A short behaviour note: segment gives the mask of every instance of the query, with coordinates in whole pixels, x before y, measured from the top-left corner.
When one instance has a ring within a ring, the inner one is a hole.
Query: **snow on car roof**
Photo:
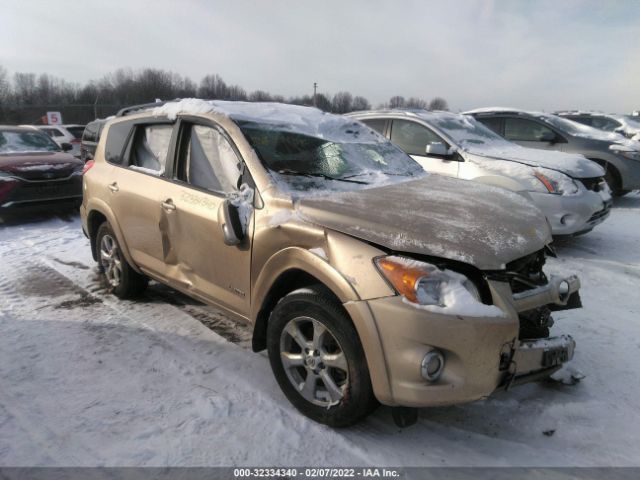
[[[286,104],[271,102],[251,102],[207,100],[191,98],[168,103],[150,109],[154,115],[166,116],[171,119],[175,119],[179,114],[203,114],[214,113],[223,115],[236,122],[245,121],[272,125],[280,129],[302,133],[334,141],[366,143],[375,142],[386,142],[386,139],[362,124],[346,117],[327,113],[313,107]]]
[[[504,107],[481,107],[483,108],[478,108],[470,110],[463,112],[463,114],[469,114],[490,113],[504,113],[508,112],[523,113],[532,113],[521,109],[516,108]]]

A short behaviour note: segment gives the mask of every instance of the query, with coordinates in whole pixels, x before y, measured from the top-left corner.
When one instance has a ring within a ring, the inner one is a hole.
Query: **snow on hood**
[[[153,115],[166,116],[170,119],[174,119],[180,114],[194,114],[217,113],[228,117],[236,122],[254,122],[262,124],[270,124],[280,129],[309,135],[335,142],[355,142],[362,143],[385,142],[386,139],[373,130],[350,118],[324,112],[316,108],[271,102],[250,102],[207,100],[191,98],[174,102],[170,102],[158,107],[152,107]]]
[[[502,269],[507,263],[539,250],[550,241],[550,231],[544,215],[528,201],[513,192],[468,181],[433,175],[417,180],[351,192],[333,193],[329,196],[302,197],[295,204],[300,215],[308,221],[382,246],[394,251],[426,255],[463,262],[484,270]]]
[[[604,176],[605,172],[601,166],[579,154],[574,154],[551,150],[543,150],[524,147],[514,144],[496,146],[468,147],[463,149],[470,153],[482,157],[486,157],[516,162],[533,167],[553,169],[561,172],[574,178],[587,178]]]

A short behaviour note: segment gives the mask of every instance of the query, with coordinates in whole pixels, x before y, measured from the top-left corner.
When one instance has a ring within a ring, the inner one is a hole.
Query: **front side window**
[[[237,190],[242,171],[240,159],[226,137],[217,129],[209,126],[195,125],[186,125],[183,130],[182,141],[178,173],[178,178],[195,187],[218,193],[231,193]]]
[[[447,144],[444,140],[427,128],[421,125],[411,121],[401,120],[393,120],[391,131],[391,142],[395,144],[409,155],[413,155],[426,156],[426,148],[429,143],[442,143]]]
[[[555,137],[555,133],[547,127],[537,122],[521,118],[505,118],[505,138],[514,141],[534,141],[539,142],[544,138]]]
[[[51,140],[48,136],[38,131],[0,131],[0,154],[36,152],[46,152],[59,151],[60,149],[56,143]]]
[[[165,170],[166,161],[172,134],[173,126],[168,124],[160,125],[137,125],[130,151],[129,166],[132,168],[159,175],[163,174]]]

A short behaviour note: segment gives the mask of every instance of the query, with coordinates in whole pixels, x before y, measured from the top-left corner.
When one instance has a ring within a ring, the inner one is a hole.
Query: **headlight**
[[[456,300],[450,296],[459,295],[463,292],[476,302],[481,302],[479,291],[471,281],[463,275],[446,269],[440,269],[434,265],[399,256],[389,256],[376,259],[376,264],[383,275],[391,284],[397,292],[410,302],[421,305],[431,305],[447,307]]]
[[[535,191],[561,195],[577,195],[582,189],[582,185],[565,174],[551,170],[545,169],[537,169],[530,180]]]

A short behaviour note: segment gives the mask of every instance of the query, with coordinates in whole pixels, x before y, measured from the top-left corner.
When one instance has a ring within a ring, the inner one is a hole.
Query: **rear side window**
[[[502,124],[502,119],[500,118],[476,117],[476,120],[480,122],[493,131],[501,136],[502,134],[501,128]]]
[[[182,136],[178,173],[178,178],[195,187],[219,193],[230,193],[237,191],[239,180],[241,176],[241,161],[230,143],[220,131],[210,126],[194,125],[185,125]]]
[[[446,143],[437,135],[427,128],[421,125],[411,121],[401,120],[393,120],[390,141],[410,155],[426,156],[426,146],[431,143]]]
[[[555,136],[555,134],[552,130],[537,122],[526,119],[518,118],[505,118],[505,132],[504,137],[509,140],[520,141],[540,141],[546,135]]]
[[[173,125],[167,124],[159,125],[137,125],[130,151],[129,164],[131,168],[158,175],[162,175],[164,172],[173,129]]]
[[[386,119],[366,119],[360,121],[370,127],[374,130],[383,135],[384,135],[384,132],[387,121]]]
[[[122,164],[122,156],[124,147],[132,127],[132,122],[120,122],[111,125],[108,131],[105,148],[105,159],[110,163],[119,165]]]

